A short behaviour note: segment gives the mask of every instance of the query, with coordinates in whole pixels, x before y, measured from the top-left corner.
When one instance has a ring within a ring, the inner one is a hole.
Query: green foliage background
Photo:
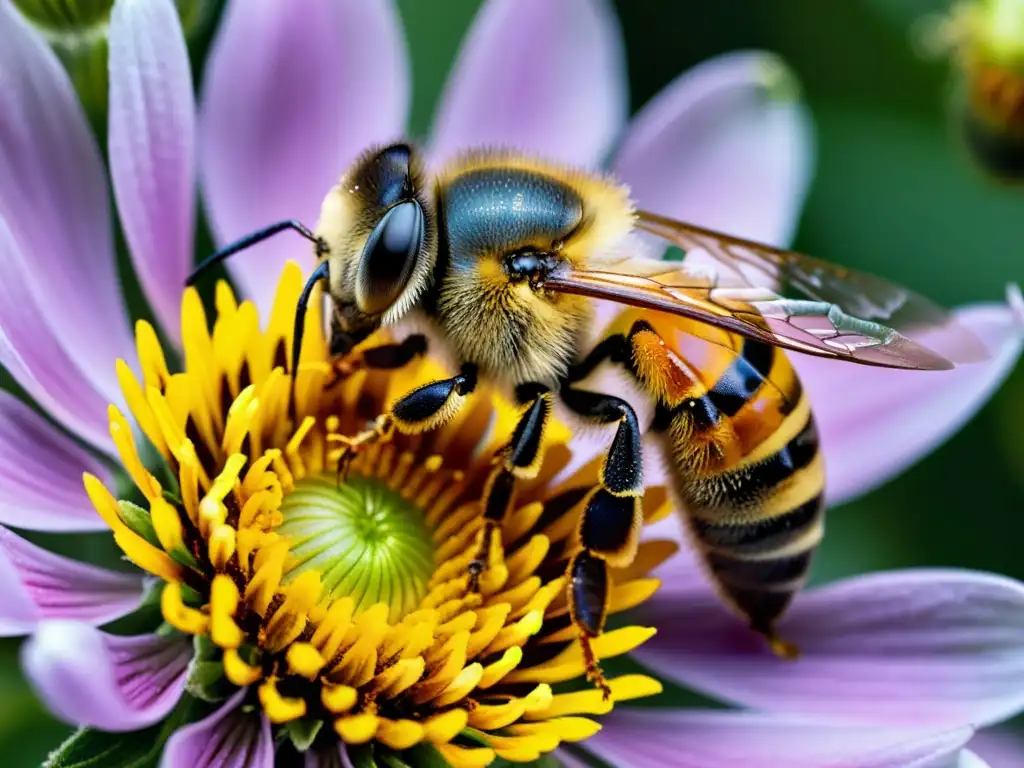
[[[910,44],[910,26],[923,13],[944,6],[936,0],[774,0],[620,0],[615,3],[626,36],[632,105],[635,110],[685,68],[715,53],[751,46],[782,53],[800,78],[817,126],[818,168],[796,242],[797,248],[838,262],[875,271],[924,292],[949,305],[1002,298],[1006,282],[1024,283],[1024,188],[999,187],[974,170],[949,133],[950,72],[944,63],[919,59]],[[830,511],[829,530],[814,572],[817,582],[867,570],[926,564],[978,568],[1024,577],[1021,543],[1024,538],[1024,366],[961,434],[895,481],[856,502]],[[415,82],[411,132],[424,134],[459,41],[478,6],[478,0],[398,0],[409,37]],[[47,716],[22,681],[17,664],[18,639],[0,642],[0,753],[6,766],[36,766],[69,731]],[[193,60],[200,63],[220,10],[217,2],[193,39]],[[92,63],[81,85],[92,88],[103,67]],[[90,552],[108,550],[103,541],[89,541]],[[48,538],[47,543],[67,552],[67,543]],[[47,5],[47,0],[21,0],[25,6]]]

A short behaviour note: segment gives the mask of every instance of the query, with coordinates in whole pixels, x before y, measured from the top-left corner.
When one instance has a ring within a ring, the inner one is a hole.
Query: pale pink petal
[[[181,295],[193,261],[195,109],[187,48],[175,6],[170,0],[118,0],[111,14],[109,33],[109,103],[108,144],[114,193],[121,221],[139,279],[166,333],[178,339]]]
[[[7,529],[0,527],[0,585],[3,598],[0,602],[0,636],[15,636],[31,632],[39,621],[46,619],[67,619],[97,625],[103,624],[125,615],[137,608],[142,595],[143,585],[141,577],[135,574],[119,573],[57,555],[28,542]]]
[[[989,399],[1017,364],[1024,342],[1024,307],[1015,288],[1010,292],[1010,304],[981,304],[956,310],[955,316],[990,348],[993,357],[984,363],[969,364],[946,371],[901,371],[859,366],[796,354],[790,356],[806,389],[815,412],[825,457],[828,501],[834,505],[868,492],[903,471],[958,431]]]
[[[54,531],[84,531],[105,529],[106,525],[97,514],[84,491],[82,472],[89,472],[103,479],[110,480],[110,474],[104,465],[37,413],[8,393],[0,391],[0,523],[24,529]]]
[[[370,145],[401,138],[408,108],[410,76],[399,18],[391,0],[292,0],[288,3],[230,0],[206,68],[199,123],[200,158],[206,208],[219,245],[275,222],[295,218],[314,226],[324,196],[356,156]],[[312,245],[289,232],[235,257],[231,262],[232,273],[246,293],[264,309],[269,307],[281,268],[288,257],[312,266]]]
[[[629,184],[640,208],[730,234],[775,245],[787,245],[793,236],[813,170],[813,129],[808,112],[793,89],[792,76],[776,55],[757,51],[731,53],[706,61],[676,79],[641,110],[631,123],[613,164],[615,172]]]
[[[132,358],[133,352],[115,261],[106,181],[101,156],[66,72],[43,38],[21,18],[12,3],[0,3],[0,215],[7,223],[24,256],[25,280],[29,289],[16,298],[25,313],[33,314],[37,327],[48,327],[53,339],[61,345],[77,370],[110,400],[119,394],[113,362],[118,357]]]
[[[595,166],[601,162],[624,123],[627,112],[627,86],[621,31],[609,3],[604,0],[488,0],[480,10],[465,40],[436,114],[432,136],[431,159],[440,160],[463,148],[485,145],[506,146],[572,164]]]
[[[28,263],[2,216],[0,216],[0,363],[34,400],[71,431],[97,447],[113,453],[107,417],[107,401],[75,364],[73,355],[69,354],[41,317],[39,308],[31,300],[26,275]],[[0,23],[5,12],[0,7]]]
[[[213,714],[204,719],[176,731],[167,742],[161,764],[163,768],[272,768],[274,764],[274,746],[269,723],[265,716],[251,712],[243,712],[240,707],[248,693],[248,689],[242,689]]]
[[[137,730],[163,719],[175,705],[184,691],[188,664],[192,654],[192,642],[184,636],[162,637],[153,634],[137,636],[114,636],[74,621],[54,620],[41,623],[22,651],[23,665],[29,679],[50,710],[67,722],[112,731]]]
[[[1020,733],[1004,729],[986,729],[976,734],[970,742],[970,747],[973,752],[996,768],[1019,766],[1024,765],[1024,738]]]
[[[1024,584],[1001,577],[968,571],[914,570],[861,576],[800,594],[779,626],[780,635],[800,647],[801,657],[794,662],[777,658],[707,588],[656,597],[646,605],[643,620],[659,628],[658,635],[634,653],[638,659],[662,675],[722,699],[758,709],[794,713],[828,720],[897,725],[952,727],[965,723],[984,725],[1002,720],[1024,709]]]
[[[906,727],[822,724],[815,721],[767,714],[712,711],[643,711],[616,708],[603,722],[602,730],[582,745],[609,764],[645,768],[672,766],[679,768],[706,768],[710,766],[727,766],[731,768],[767,768],[772,765],[793,768],[904,768],[928,766],[954,768],[963,744],[970,738],[972,730],[966,726],[949,730],[931,731]]]

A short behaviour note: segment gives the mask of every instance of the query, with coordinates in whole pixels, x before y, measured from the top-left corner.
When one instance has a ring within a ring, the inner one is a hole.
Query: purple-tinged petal
[[[0,215],[5,219],[25,258],[19,259],[30,289],[16,299],[40,326],[45,324],[80,373],[111,401],[117,399],[119,392],[113,361],[118,357],[133,360],[134,350],[120,290],[112,238],[107,186],[101,156],[67,74],[41,35],[23,20],[11,3],[0,3]]]
[[[776,245],[787,245],[793,236],[813,168],[813,129],[806,107],[797,99],[789,72],[777,56],[762,52],[729,53],[703,63],[676,79],[651,101],[632,121],[614,162],[614,170],[629,185],[640,208],[749,239]]]
[[[1024,345],[1024,304],[1016,287],[1009,291],[1009,304],[982,304],[956,310],[955,317],[978,336],[993,353],[989,361],[961,366],[947,371],[899,371],[851,365],[798,354],[790,356],[814,407],[827,469],[827,493],[830,504],[841,503],[869,491],[892,478],[952,436],[986,403],[1015,366]]]
[[[213,714],[202,720],[176,731],[167,742],[161,764],[162,768],[179,768],[184,765],[190,768],[272,768],[274,761],[274,747],[269,722],[264,715],[243,712],[240,707],[249,689],[242,689]]]
[[[325,194],[359,153],[371,145],[401,137],[408,108],[410,75],[400,21],[391,0],[294,0],[284,3],[231,0],[206,68],[199,123],[200,158],[205,204],[218,242],[224,244],[276,221],[295,218],[313,226]],[[270,306],[277,279],[286,259],[305,259],[302,266],[312,266],[312,245],[290,232],[255,247],[231,261],[232,272],[249,298],[254,298],[263,310]]]
[[[986,729],[976,734],[969,744],[972,751],[996,768],[1024,765],[1024,740],[1019,732],[997,729]]]
[[[949,767],[951,768],[993,768],[988,762],[972,750],[965,749],[960,752],[957,761]],[[1004,764],[1008,768],[1016,763],[1002,763],[994,765],[994,768],[1003,768]]]
[[[193,261],[195,110],[188,53],[177,12],[171,0],[118,0],[111,14],[109,33],[109,104],[108,141],[113,189],[121,221],[139,279],[165,331],[174,338],[179,338],[181,294]]]
[[[435,117],[431,151],[432,160],[441,160],[466,147],[506,146],[572,164],[594,166],[600,163],[625,122],[628,105],[624,55],[619,25],[609,4],[603,0],[489,0],[480,10],[464,42]]]
[[[583,744],[609,764],[642,768],[671,765],[680,768],[704,768],[711,765],[735,768],[764,768],[769,765],[790,768],[908,768],[912,766],[955,766],[961,748],[971,736],[973,730],[966,726],[944,731],[931,731],[906,727],[824,724],[809,720],[759,713],[708,711],[638,711],[618,708],[603,721],[603,729]]]
[[[27,263],[4,219],[0,215],[0,363],[38,403],[70,430],[97,447],[113,454],[113,446],[109,431],[106,400],[76,366],[73,359],[41,318],[38,307],[28,300],[29,288],[24,274]],[[0,7],[0,18],[4,12]]]
[[[24,529],[52,531],[84,531],[105,529],[106,525],[97,514],[84,489],[81,475],[87,471],[103,479],[110,479],[110,474],[103,464],[33,410],[8,393],[0,391],[0,523]]]
[[[23,665],[28,677],[49,708],[66,722],[113,731],[137,730],[159,721],[169,713],[184,692],[188,664],[192,654],[192,641],[182,637],[161,637],[156,635],[114,636],[75,621],[54,620],[41,623],[22,651]]]
[[[67,619],[96,625],[103,624],[130,613],[139,605],[143,590],[142,577],[133,574],[119,573],[57,555],[28,542],[7,529],[0,527],[0,582],[3,598],[0,602],[0,636],[15,636],[31,632],[38,622],[47,619]]]
[[[1024,709],[1024,584],[1005,578],[976,572],[949,570],[913,570],[861,576],[800,594],[779,626],[780,635],[798,645],[801,655],[795,662],[778,658],[706,588],[654,598],[645,607],[644,621],[659,627],[659,633],[634,655],[660,674],[723,699],[759,709],[800,714],[833,721],[945,727],[968,723],[982,725],[998,722]]]

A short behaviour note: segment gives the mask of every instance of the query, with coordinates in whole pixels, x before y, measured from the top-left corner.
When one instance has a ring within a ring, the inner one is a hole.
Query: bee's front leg
[[[500,534],[500,525],[514,506],[515,480],[535,478],[539,471],[542,455],[541,447],[544,433],[549,420],[552,407],[550,388],[537,382],[519,385],[516,392],[517,400],[526,406],[509,442],[498,454],[495,467],[487,481],[484,492],[484,513],[485,525],[479,551],[469,566],[470,591],[479,590],[479,580],[488,563],[493,539],[498,536],[497,546],[501,547]]]
[[[333,362],[334,378],[328,385],[328,389],[361,369],[378,370],[393,370],[401,368],[426,354],[428,347],[427,338],[421,334],[410,335],[400,342],[383,344],[352,353],[352,343],[348,335],[335,326],[332,330],[330,349]]]

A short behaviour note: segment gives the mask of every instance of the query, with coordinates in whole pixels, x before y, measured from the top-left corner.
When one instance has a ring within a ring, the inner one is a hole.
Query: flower
[[[221,242],[283,217],[310,219],[339,171],[367,145],[401,135],[407,108],[408,68],[397,17],[391,4],[298,0],[290,4],[230,2],[207,69],[197,121],[184,43],[169,1],[118,0],[111,21],[109,145],[114,196],[133,262],[162,332],[183,343],[180,287],[193,261],[194,172],[198,164],[209,220]],[[665,711],[657,716],[615,713],[587,744],[607,756],[623,755],[705,764],[708,756],[747,763],[783,749],[789,764],[820,765],[824,759],[872,766],[957,752],[971,735],[970,723],[993,723],[1020,709],[1021,586],[996,577],[951,571],[878,575],[822,588],[798,600],[782,630],[803,646],[804,659],[788,666],[763,653],[713,600],[693,561],[678,555],[654,572],[667,585],[646,614],[660,630],[640,658],[666,677],[771,714]],[[124,402],[114,359],[124,359],[180,419],[184,402],[155,363],[153,333],[139,326],[140,356],[124,321],[114,261],[104,167],[68,80],[38,35],[6,4],[0,8],[0,157],[7,172],[0,180],[0,363],[50,416],[105,457],[117,456],[106,404]],[[777,58],[746,52],[713,60],[682,76],[642,110],[622,137],[611,164],[645,208],[761,240],[784,243],[791,235],[810,172],[810,127]],[[597,0],[489,0],[469,33],[436,120],[429,148],[434,159],[468,144],[503,143],[570,162],[596,166],[624,127],[626,100],[619,30],[606,4]],[[8,635],[36,631],[26,650],[26,665],[40,693],[62,716],[109,730],[139,729],[171,712],[187,677],[216,651],[205,639],[192,648],[161,633],[124,638],[93,629],[138,606],[143,580],[57,557],[4,529],[0,535],[0,575],[6,587],[0,618]],[[960,311],[997,353],[992,363],[933,374],[915,393],[907,378],[905,417],[929,424],[917,441],[879,441],[870,452],[855,451],[858,427],[890,407],[888,373],[868,371],[856,394],[830,397],[833,370],[797,359],[821,423],[833,503],[877,484],[937,444],[980,406],[1016,360],[1022,339],[1019,309],[995,304]],[[0,397],[4,524],[48,530],[95,530],[112,524],[128,552],[171,578],[182,568],[172,525],[140,549],[133,508],[111,505],[99,486],[114,488],[123,475],[10,395]],[[235,756],[240,764],[272,764],[271,722],[246,713],[244,688],[214,712],[177,731],[170,751],[198,766],[228,737],[251,748]],[[233,262],[232,275],[258,309],[242,309],[221,289],[218,311],[242,324],[271,309],[274,280],[297,247],[282,237]],[[192,592],[164,588],[167,612],[207,636]],[[204,556],[222,557],[232,529],[237,552],[241,533],[217,509]],[[207,619],[238,617],[225,586]],[[88,483],[107,519],[96,516],[79,482],[83,469],[98,479]],[[679,537],[678,524],[671,517],[651,525],[651,536]],[[127,403],[146,430],[148,393]],[[270,711],[298,697],[269,686]],[[295,652],[299,671],[316,659],[305,649]],[[185,369],[203,376],[204,362]],[[151,481],[135,468],[142,489]],[[227,409],[216,398],[203,407]]]
[[[147,510],[117,499],[92,473],[84,475],[88,496],[129,560],[164,582],[158,597],[167,632],[120,638],[61,624],[45,626],[25,649],[26,669],[56,710],[70,720],[119,730],[166,716],[182,692],[223,705],[212,717],[225,728],[239,729],[239,749],[259,751],[266,733],[286,733],[298,751],[348,753],[372,741],[380,751],[434,750],[453,765],[487,764],[496,757],[533,760],[565,741],[586,739],[600,726],[582,715],[607,713],[614,703],[661,692],[659,682],[641,674],[608,680],[610,701],[597,689],[553,695],[551,684],[594,673],[586,654],[606,658],[627,652],[653,635],[654,629],[626,625],[584,642],[568,619],[566,560],[576,528],[576,505],[598,480],[592,471],[557,484],[551,481],[567,457],[566,430],[548,440],[544,472],[517,495],[517,510],[501,530],[504,550],[493,536],[478,592],[470,588],[469,567],[486,533],[481,498],[495,453],[516,421],[515,409],[485,397],[427,437],[394,435],[355,455],[343,481],[335,470],[349,438],[397,397],[438,376],[437,364],[422,363],[392,376],[335,373],[317,311],[308,320],[296,388],[296,420],[288,418],[290,377],[282,366],[304,277],[294,263],[285,268],[265,333],[252,303],[237,304],[227,284],[218,285],[216,319],[211,333],[197,292],[186,292],[182,312],[183,372],[171,373],[151,326],[141,321],[136,332],[142,380],[119,360],[118,377],[135,422],[172,471],[164,482],[148,471],[126,415],[110,406],[110,430],[124,469],[145,498]],[[651,542],[629,569],[617,571],[609,608],[615,613],[645,600],[659,585],[642,574],[664,557],[666,542]],[[97,706],[92,687],[97,659],[108,659],[114,670],[110,684],[136,692],[135,710],[125,720]],[[203,728],[184,728],[169,740],[164,762],[182,766],[211,748]],[[654,514],[669,514],[664,489],[651,489]]]

